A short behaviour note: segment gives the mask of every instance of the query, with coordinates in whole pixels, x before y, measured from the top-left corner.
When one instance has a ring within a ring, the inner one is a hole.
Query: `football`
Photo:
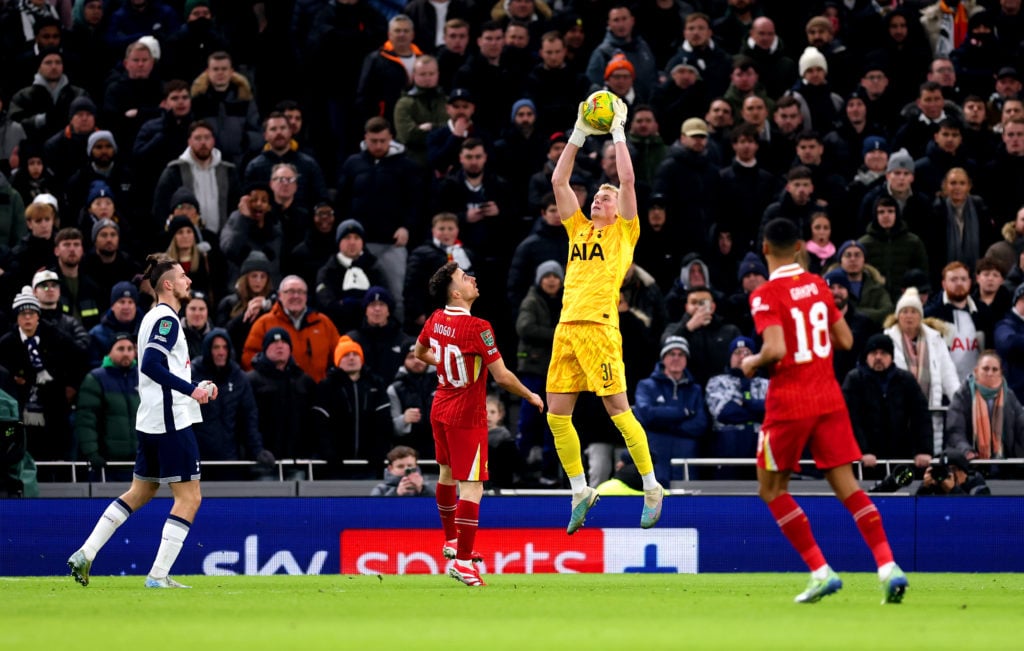
[[[616,98],[614,94],[605,90],[593,92],[585,101],[585,105],[583,111],[583,117],[589,126],[606,134],[611,127],[614,114],[613,103]]]

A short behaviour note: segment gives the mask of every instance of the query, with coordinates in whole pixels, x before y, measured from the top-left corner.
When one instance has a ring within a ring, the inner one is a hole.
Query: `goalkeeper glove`
[[[589,125],[584,118],[585,102],[581,102],[578,109],[578,117],[568,141],[578,147],[582,147],[585,141],[586,136],[591,135],[602,135],[602,132]]]
[[[625,102],[620,98],[616,97],[613,103],[613,107],[614,115],[612,119],[612,124],[610,131],[614,142],[625,142],[625,137],[624,128],[627,120],[628,112],[628,108]]]

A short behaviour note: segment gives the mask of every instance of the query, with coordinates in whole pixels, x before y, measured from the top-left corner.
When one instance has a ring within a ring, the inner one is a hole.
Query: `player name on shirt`
[[[448,337],[455,338],[456,336],[456,329],[450,326],[438,323],[434,323],[433,333]]]

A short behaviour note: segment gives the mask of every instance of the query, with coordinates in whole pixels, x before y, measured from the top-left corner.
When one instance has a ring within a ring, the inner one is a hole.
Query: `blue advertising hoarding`
[[[756,497],[669,497],[659,526],[649,531],[639,530],[640,497],[608,497],[589,516],[586,528],[571,538],[563,533],[570,505],[567,497],[516,497],[484,498],[477,544],[490,572],[746,572],[805,571],[802,561],[781,536],[766,507]],[[442,538],[435,502],[427,498],[210,498],[205,500],[174,569],[176,574],[248,574],[424,573],[443,572]],[[940,498],[875,497],[897,559],[907,571],[1024,572],[1024,497]],[[109,499],[46,499],[42,500],[0,500],[0,576],[65,574],[65,560],[85,540]],[[93,575],[144,575],[150,567],[171,501],[159,498],[131,517],[115,534],[93,565]],[[834,498],[800,496],[799,501],[829,562],[840,571],[872,571],[875,565],[847,510]]]

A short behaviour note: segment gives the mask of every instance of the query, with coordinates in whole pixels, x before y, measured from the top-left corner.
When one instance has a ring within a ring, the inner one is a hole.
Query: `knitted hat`
[[[919,293],[930,294],[932,290],[930,282],[927,273],[921,269],[913,268],[907,270],[902,277],[900,283],[900,288],[916,287]]]
[[[265,354],[268,348],[272,343],[280,341],[288,344],[291,349],[292,343],[290,335],[285,328],[275,327],[268,330],[263,337],[262,346],[262,350]]]
[[[888,152],[889,148],[886,139],[880,136],[870,136],[864,139],[862,147],[862,156],[863,156],[872,151],[880,150]]]
[[[59,276],[53,271],[44,269],[35,273],[32,280],[32,287],[33,289],[42,283],[50,281],[59,282]]]
[[[270,276],[271,270],[271,266],[268,257],[261,251],[254,250],[250,252],[241,265],[240,274],[243,276],[254,271],[261,271]]]
[[[90,185],[85,206],[87,208],[91,205],[93,201],[99,198],[108,198],[113,199],[113,195],[111,190],[107,183],[101,180],[94,180]]]
[[[14,298],[12,309],[16,315],[26,310],[34,310],[38,313],[41,312],[40,303],[33,293],[32,288],[25,285],[22,289]]]
[[[151,55],[155,60],[159,60],[161,57],[161,47],[159,42],[153,35],[146,35],[138,39],[138,42],[145,46],[149,50]]]
[[[51,55],[56,55],[60,56],[62,61],[64,60],[64,54],[58,47],[48,46],[40,49],[36,58],[37,64],[41,64],[45,58]]]
[[[688,341],[684,337],[678,336],[670,336],[664,340],[660,353],[660,358],[664,358],[667,353],[673,350],[681,350],[689,358],[690,352]]]
[[[126,332],[119,332],[114,334],[111,340],[110,345],[108,351],[113,349],[115,345],[121,341],[126,340],[130,341],[134,346],[136,343],[136,338],[133,334]]]
[[[808,69],[817,67],[823,69],[827,74],[828,70],[828,64],[823,54],[816,48],[812,46],[808,46],[800,56],[798,64],[799,75],[802,77]]]
[[[94,102],[88,97],[83,95],[76,98],[72,101],[69,107],[68,116],[69,121],[76,114],[81,111],[85,111],[96,117],[98,110]]]
[[[535,284],[539,285],[542,279],[549,274],[557,275],[560,280],[564,280],[564,271],[561,264],[555,260],[547,260],[538,265],[535,272]]]
[[[536,115],[536,105],[530,98],[522,98],[513,103],[511,111],[510,119],[514,121],[517,113],[522,107],[529,107]]]
[[[113,286],[110,296],[110,304],[112,305],[117,301],[123,298],[131,298],[137,305],[139,302],[139,292],[135,285],[128,281],[120,281]]]
[[[748,252],[744,257],[740,264],[737,274],[737,279],[741,282],[746,275],[753,273],[758,274],[767,279],[768,275],[767,269],[758,256],[752,252]]]
[[[730,342],[729,349],[730,355],[739,348],[748,348],[752,354],[755,349],[755,342],[751,338],[744,336],[737,336]]]
[[[700,135],[707,136],[708,134],[708,124],[702,119],[695,116],[684,121],[681,126],[681,133],[687,137],[691,137]]]
[[[193,191],[187,187],[183,186],[175,190],[170,199],[169,206],[172,212],[180,205],[188,205],[192,206],[198,211],[200,211],[199,201]]]
[[[97,142],[101,140],[105,140],[111,144],[116,154],[118,150],[116,141],[112,133],[106,130],[99,130],[90,134],[87,141],[87,148],[86,152],[87,156],[91,156],[92,149]]]
[[[345,355],[351,352],[356,352],[359,356],[361,361],[365,364],[365,359],[363,350],[360,344],[356,342],[346,335],[340,338],[335,348],[333,358],[335,366],[340,366],[340,362]]]
[[[118,224],[109,218],[103,218],[94,223],[91,230],[91,241],[95,242],[98,235],[104,228],[114,228],[120,235],[120,228]]]
[[[612,74],[618,70],[623,69],[627,70],[634,79],[636,78],[636,73],[633,64],[627,59],[625,55],[621,53],[617,53],[611,58],[606,67],[604,73],[604,79],[606,80],[610,78]]]
[[[892,339],[885,333],[875,333],[868,338],[864,347],[864,355],[877,350],[882,350],[886,352],[890,355],[894,355],[894,344]]]
[[[199,238],[194,225],[189,217],[183,215],[179,215],[168,220],[166,227],[166,230],[169,236],[173,237],[177,231],[186,228],[191,228],[196,236],[197,242]]]
[[[860,249],[862,253],[866,256],[866,250],[862,243],[856,240],[851,239],[842,243],[839,248],[837,252],[837,257],[841,259],[845,251],[851,247],[855,247]]]
[[[197,7],[205,7],[209,8],[211,5],[210,0],[186,0],[184,6],[183,15],[186,19],[190,15],[193,9]]]
[[[923,305],[921,301],[920,296],[916,287],[908,287],[904,292],[897,302],[895,308],[895,314],[899,314],[903,309],[910,308],[917,310],[922,317],[923,315]]]
[[[905,148],[901,148],[890,156],[886,169],[886,173],[899,169],[905,170],[914,173],[914,163],[913,159],[909,153]]]
[[[1022,81],[1021,76],[1018,72],[1017,69],[1011,66],[1004,66],[999,69],[996,75],[996,79],[998,80],[1009,77],[1017,80],[1018,81]]]
[[[373,286],[367,289],[362,301],[362,305],[364,309],[375,301],[381,301],[387,304],[390,312],[393,314],[396,308],[395,300],[391,293],[386,288],[379,286]]]
[[[365,232],[363,227],[356,219],[347,219],[338,224],[336,231],[336,244],[340,242],[344,237],[351,233],[355,233],[365,240]]]
[[[826,283],[830,288],[837,284],[846,288],[848,293],[852,291],[851,284],[847,275],[841,268],[837,268],[826,274],[823,278]]]

